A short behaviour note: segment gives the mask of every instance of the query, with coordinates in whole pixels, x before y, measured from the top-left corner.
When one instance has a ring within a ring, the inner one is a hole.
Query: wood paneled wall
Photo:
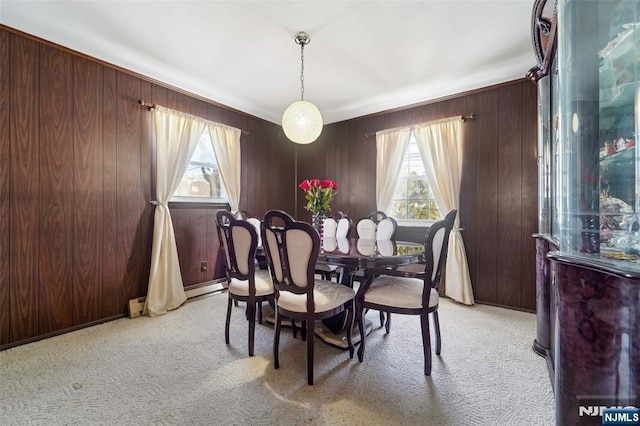
[[[375,209],[375,136],[365,137],[366,133],[475,111],[477,118],[464,124],[465,151],[460,214],[476,301],[529,310],[535,310],[535,248],[531,236],[537,224],[536,87],[528,82],[515,82],[426,104],[328,125],[317,142],[306,146],[294,145],[285,138],[279,126],[211,102],[0,25],[0,349],[125,315],[128,300],[147,294],[153,224],[154,162],[152,115],[137,104],[139,98],[246,130],[241,137],[242,161],[242,189],[240,207],[259,217],[271,209],[281,209],[310,221],[298,183],[303,178],[319,177],[335,179],[341,186],[333,206],[358,219]],[[221,266],[214,226],[215,208],[175,206],[171,208],[185,286],[220,277]],[[402,234],[420,242],[423,230],[404,229]],[[208,262],[208,271],[200,272],[200,262]]]
[[[295,171],[295,148],[280,133],[279,126],[175,90],[137,75],[2,26],[0,30],[0,349],[127,314],[127,300],[146,295],[149,274],[153,220],[153,176],[155,172],[152,114],[137,104],[143,99],[245,130],[241,140],[244,191],[241,195],[241,207],[259,216],[272,208],[294,211]],[[214,227],[215,209],[198,207],[172,209],[181,265],[185,286],[221,276],[218,242]],[[205,259],[208,264],[207,273],[200,273],[200,264]]]
[[[332,205],[334,210],[342,210],[355,220],[375,210],[375,172],[376,144],[374,135],[367,137],[367,133],[459,115],[476,114],[476,118],[463,123],[464,152],[459,214],[476,301],[531,311],[535,311],[535,243],[531,236],[537,230],[537,101],[536,86],[527,81],[521,80],[404,109],[346,121],[326,126],[318,141],[298,148],[298,181],[314,177],[332,179],[339,183],[339,191]],[[424,241],[424,228],[398,229],[400,237],[416,241]],[[310,220],[309,213],[303,209],[303,200],[297,202],[297,217]]]

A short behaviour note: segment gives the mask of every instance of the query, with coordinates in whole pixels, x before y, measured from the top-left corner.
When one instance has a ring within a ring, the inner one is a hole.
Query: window
[[[438,220],[441,216],[427,182],[425,170],[415,138],[412,133],[409,140],[409,143],[395,189],[391,208],[389,214],[401,223],[407,225],[420,223],[414,221],[427,221]]]
[[[212,146],[210,134],[207,128],[200,139],[184,175],[177,190],[174,194],[171,201],[188,202],[211,202],[224,203],[228,202],[228,196],[222,181],[216,157]]]

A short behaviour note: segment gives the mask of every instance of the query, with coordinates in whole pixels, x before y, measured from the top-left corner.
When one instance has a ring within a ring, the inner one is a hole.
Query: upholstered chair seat
[[[317,313],[332,310],[343,305],[355,296],[354,290],[344,285],[338,285],[334,282],[319,280],[315,280],[314,297],[315,307],[314,311]],[[306,312],[306,294],[295,294],[291,292],[282,291],[278,300],[278,305],[289,311],[298,312]]]
[[[422,297],[424,286],[424,281],[420,279],[389,276],[381,276],[374,281],[365,294],[364,302],[398,308],[418,309],[423,308]],[[439,301],[439,294],[435,288],[431,288],[428,307],[433,307],[438,305]]]
[[[255,275],[255,295],[260,296],[271,295],[274,291],[273,284],[268,270],[256,270]],[[249,296],[249,287],[250,283],[249,280],[242,280],[235,278],[231,278],[228,289],[229,292],[235,295],[242,296]]]

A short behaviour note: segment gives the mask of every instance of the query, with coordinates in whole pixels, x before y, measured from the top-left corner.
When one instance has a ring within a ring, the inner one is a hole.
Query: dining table
[[[420,243],[391,240],[377,240],[354,238],[343,238],[323,237],[321,243],[317,263],[337,266],[338,277],[337,284],[354,288],[354,279],[358,270],[363,270],[366,275],[366,268],[394,268],[415,263],[423,262],[424,256],[424,245]],[[322,321],[322,326],[316,329],[316,335],[328,344],[347,349],[346,334],[346,313],[344,312]],[[355,326],[352,335],[355,345],[360,339],[360,335]],[[370,325],[364,329],[371,330]]]
[[[424,244],[406,241],[347,238],[323,237],[321,241],[317,264],[335,265],[338,278],[335,285],[346,285],[354,289],[356,273],[361,270],[366,275],[366,268],[393,268],[422,262],[424,258]],[[346,328],[347,316],[345,311],[335,316],[319,321],[315,330],[315,334],[326,343],[339,348],[347,349]],[[352,331],[352,340],[354,345],[360,341],[360,333],[355,322]],[[274,322],[274,316],[271,308],[265,312],[265,319],[269,322]],[[368,334],[372,327],[371,322],[366,322],[364,331]],[[258,246],[257,256],[264,256],[264,247]]]

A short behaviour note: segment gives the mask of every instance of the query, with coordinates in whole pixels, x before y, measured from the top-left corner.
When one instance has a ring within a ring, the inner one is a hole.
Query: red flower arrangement
[[[298,186],[305,191],[305,197],[307,202],[305,208],[317,217],[325,214],[331,210],[330,203],[337,192],[338,184],[331,180],[309,179],[311,180],[303,180]]]

